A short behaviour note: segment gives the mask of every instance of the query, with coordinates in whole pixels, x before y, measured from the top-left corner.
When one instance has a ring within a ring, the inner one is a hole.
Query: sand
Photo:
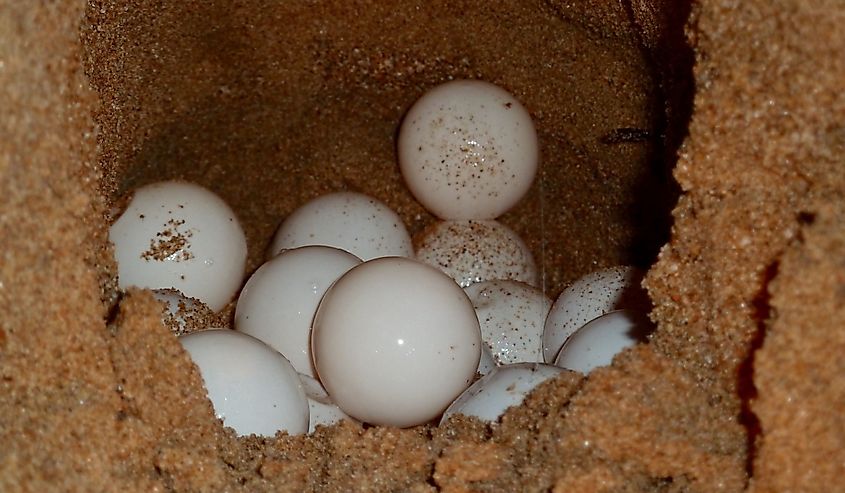
[[[833,0],[818,3],[706,0],[688,8],[672,2],[435,2],[419,8],[401,2],[177,2],[151,7],[146,2],[64,1],[32,3],[0,0],[0,187],[0,464],[0,491],[138,491],[831,491],[845,472],[845,388],[841,318],[845,304],[845,186],[842,82],[845,78],[845,9]],[[393,146],[400,115],[427,87],[452,77],[479,77],[503,85],[521,99],[537,122],[543,155],[542,176],[527,199],[501,220],[523,235],[544,271],[544,288],[551,294],[595,267],[631,262],[652,267],[646,280],[658,328],[650,343],[626,352],[587,379],[569,373],[547,384],[493,427],[468,419],[405,430],[347,424],[321,429],[311,437],[238,438],[215,419],[199,375],[171,332],[160,321],[160,306],[144,291],[117,292],[106,234],[107,223],[131,188],[165,177],[190,179],[213,189],[231,203],[248,230],[250,272],[260,265],[274,228],[297,204],[331,190],[368,192],[394,207],[415,234],[434,220],[406,193],[396,172]]]

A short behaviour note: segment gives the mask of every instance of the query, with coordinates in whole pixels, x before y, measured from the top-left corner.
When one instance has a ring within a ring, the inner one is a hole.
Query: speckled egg
[[[543,339],[543,356],[547,363],[553,362],[564,343],[576,330],[597,317],[614,310],[628,308],[634,309],[646,313],[650,310],[651,304],[647,294],[641,286],[643,272],[636,268],[628,266],[617,266],[594,272],[583,277],[565,289],[556,300],[550,312],[545,325]]]
[[[162,321],[175,335],[182,335],[200,330],[206,329],[216,321],[215,315],[207,305],[194,298],[187,297],[177,290],[173,289],[159,289],[153,291],[154,298],[163,303],[165,307],[162,314]]]
[[[543,362],[542,339],[544,324],[552,302],[543,292],[524,283],[504,280],[478,282],[464,289],[472,302],[479,320],[483,340],[490,349],[493,357],[498,365],[526,362]]]
[[[410,236],[400,217],[386,205],[377,199],[363,194],[350,192],[340,192],[321,196],[304,204],[285,219],[277,231],[270,249],[270,255],[274,256],[283,250],[312,245],[328,246],[344,250],[364,260],[388,256],[413,257],[413,248]]]
[[[232,298],[240,287],[243,280],[247,254],[246,238],[233,210],[216,194],[196,184],[176,181],[166,181],[146,185],[135,190],[125,210],[109,229],[109,238],[114,245],[115,258],[118,265],[118,281],[121,288],[133,286],[152,289],[173,288],[202,301],[215,311],[221,310]]]
[[[438,268],[454,279],[462,287],[488,280],[514,280],[537,286],[539,282],[537,268],[532,255],[527,246],[517,234],[505,225],[493,220],[483,221],[466,220],[468,221],[443,221],[435,223],[424,231],[417,240],[417,259]]]
[[[529,113],[510,93],[491,83],[475,80],[456,80],[435,87],[420,98],[407,113],[400,128],[397,148],[401,174],[412,193],[430,212],[443,219],[494,219],[513,207],[528,191],[537,172],[539,151],[537,135]]]

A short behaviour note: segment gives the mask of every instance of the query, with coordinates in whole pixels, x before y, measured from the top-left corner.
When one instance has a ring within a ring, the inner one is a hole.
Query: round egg
[[[641,286],[643,272],[632,266],[617,266],[594,272],[582,277],[563,291],[554,303],[546,321],[543,336],[543,350],[544,360],[548,363],[553,362],[563,344],[571,334],[593,319],[614,310],[628,308],[646,312],[650,310],[651,304],[647,294]]]
[[[350,192],[340,192],[322,196],[312,200],[297,209],[283,221],[276,233],[270,249],[271,255],[276,255],[282,250],[311,245],[320,245],[338,248],[349,252],[364,260],[388,256],[400,256],[409,257],[413,255],[413,248],[410,237],[400,217],[386,205],[376,199],[363,194]]]
[[[153,297],[165,305],[162,319],[165,325],[177,336],[208,328],[216,319],[213,312],[202,302],[194,298],[188,298],[175,289],[158,289],[153,291]]]
[[[499,367],[477,381],[467,389],[447,408],[441,419],[441,424],[445,423],[451,415],[460,414],[476,417],[481,420],[489,422],[497,422],[507,409],[521,404],[529,393],[540,384],[567,371],[559,367],[540,363],[518,363]]]
[[[290,363],[280,354],[253,337],[229,329],[210,329],[189,334],[178,338],[200,371],[208,394],[218,418],[242,436],[253,434],[273,437],[278,430],[293,434],[307,433],[309,422],[309,405],[298,375]]]
[[[520,281],[536,287],[539,283],[537,268],[532,255],[527,246],[519,236],[509,228],[496,221],[443,221],[435,223],[424,231],[417,240],[416,258],[443,271],[462,287],[467,287],[474,283],[490,280],[511,280]]]
[[[462,289],[440,271],[412,259],[393,257],[368,261],[351,269],[328,290],[317,311],[312,332],[312,349],[319,378],[332,399],[350,416],[367,423],[400,427],[407,427],[425,423],[437,417],[471,382],[478,368],[482,341],[478,322],[471,303]]]
[[[305,393],[308,399],[309,407],[309,429],[308,433],[312,433],[316,430],[317,426],[327,426],[335,424],[344,419],[355,421],[335,404],[322,386],[319,381],[309,376],[300,374]]]
[[[539,147],[536,132],[529,113],[510,93],[492,84],[476,80],[456,80],[433,88],[416,101],[405,116],[400,128],[397,147],[400,170],[407,186],[422,205],[440,219],[494,219],[512,208],[529,191],[538,169]]]
[[[522,362],[543,362],[542,339],[544,324],[552,302],[539,290],[521,282],[502,280],[478,282],[464,289],[473,304],[480,324],[482,339],[489,348],[496,363],[500,365]]]
[[[121,288],[133,286],[144,288],[175,288],[189,297],[199,299],[215,311],[219,311],[229,302],[240,287],[243,279],[247,254],[246,240],[235,214],[223,200],[205,188],[189,183],[168,181],[142,186],[135,191],[126,209],[110,228],[109,237],[113,244],[118,268],[118,281]]]
[[[310,348],[310,333],[312,321],[320,301],[328,288],[342,275],[362,261],[346,251],[324,246],[307,246],[284,251],[261,266],[249,279],[238,298],[235,314],[235,329],[259,339],[284,355],[299,373],[315,377]]]
[[[614,356],[623,350],[640,342],[645,342],[653,326],[646,316],[640,312],[629,310],[616,310],[596,318],[580,328],[567,339],[556,359],[554,365],[586,374],[598,367],[610,365]]]

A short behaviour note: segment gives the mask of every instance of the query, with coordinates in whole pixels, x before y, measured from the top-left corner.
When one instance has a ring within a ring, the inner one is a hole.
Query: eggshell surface
[[[317,426],[327,426],[335,424],[344,419],[355,421],[341,410],[333,401],[322,386],[319,381],[314,378],[300,374],[303,385],[309,404],[309,429],[308,433],[312,433],[316,430]]]
[[[342,275],[353,267],[361,263],[360,259],[345,251],[325,246],[308,246],[285,251],[265,263],[250,277],[239,296],[235,314],[235,329],[257,338],[284,355],[299,373],[315,377],[310,348],[310,334],[312,322],[320,301],[328,288]]]
[[[118,281],[121,288],[132,286],[144,288],[174,288],[188,296],[202,301],[215,311],[221,310],[232,298],[240,287],[243,280],[247,254],[246,239],[234,213],[224,201],[207,189],[191,183],[168,181],[143,186],[136,190],[126,209],[110,228],[109,237],[115,247],[114,251],[118,267]]]
[[[409,110],[400,127],[397,147],[400,170],[409,189],[423,206],[441,219],[494,219],[513,207],[529,190],[538,169],[539,147],[536,132],[529,113],[510,93],[490,83],[476,80],[456,80],[435,87],[422,96]]]
[[[476,315],[466,294],[449,278],[434,268],[407,258],[394,257],[372,260],[355,267],[343,276],[329,289],[318,308],[312,334],[312,349],[319,378],[330,396],[350,416],[367,423],[403,427],[414,426],[436,418],[469,384],[478,369],[481,347],[481,335]]]
[[[626,348],[631,347],[638,343],[647,341],[647,335],[652,331],[652,324],[644,314],[630,310],[617,310],[598,317],[576,331],[565,343],[555,361],[556,366],[587,374],[595,368],[610,365],[614,356]]]
[[[474,283],[490,280],[517,280],[536,287],[539,283],[539,276],[533,256],[525,243],[514,231],[497,221],[443,221],[433,224],[420,235],[416,252],[417,259],[441,270],[448,275],[464,288]]]
[[[476,283],[464,289],[472,302],[479,320],[484,343],[490,348],[493,358],[499,365],[523,362],[543,362],[542,339],[544,324],[552,302],[541,291],[526,284],[514,281],[495,280]]]
[[[648,313],[651,305],[646,292],[641,286],[643,272],[632,266],[617,266],[593,272],[581,278],[565,289],[559,296],[553,305],[545,324],[543,338],[543,350],[544,360],[548,363],[553,362],[565,341],[578,329],[597,317],[614,310],[623,309],[632,309]]]
[[[448,420],[450,416],[457,414],[476,417],[484,421],[495,422],[505,413],[508,408],[521,404],[529,393],[540,384],[566,371],[560,367],[539,363],[519,363],[499,367],[477,381],[465,391],[450,405],[441,418],[441,424]]]
[[[309,406],[302,384],[294,368],[282,355],[253,337],[229,329],[212,329],[188,334],[178,339],[199,369],[216,414],[227,426],[231,427],[241,436],[252,434],[267,436],[272,436],[278,431],[285,431],[291,434],[307,433],[309,423]]]
[[[387,256],[413,256],[413,248],[409,234],[400,217],[386,205],[377,199],[363,194],[350,192],[338,192],[315,198],[297,209],[283,221],[276,233],[270,251],[272,257],[283,250],[312,245],[321,245],[342,249],[364,260]]]

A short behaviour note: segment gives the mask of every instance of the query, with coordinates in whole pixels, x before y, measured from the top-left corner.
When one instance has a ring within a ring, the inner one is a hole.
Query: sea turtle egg
[[[593,272],[581,278],[565,289],[559,296],[552,307],[545,324],[543,339],[543,350],[544,360],[548,363],[553,362],[567,338],[581,327],[595,318],[614,310],[628,308],[645,312],[649,311],[651,305],[646,292],[641,286],[643,274],[639,269],[628,266],[617,266]]]
[[[311,245],[320,245],[334,247],[347,251],[364,260],[387,256],[413,256],[413,249],[410,237],[400,217],[386,205],[374,198],[363,194],[350,192],[338,192],[319,197],[308,202],[297,209],[284,220],[277,231],[270,250],[271,256],[278,254],[282,250]]]
[[[529,113],[510,93],[492,83],[476,80],[458,80],[445,83],[430,90],[414,103],[402,122],[398,138],[398,159],[402,175],[410,191],[424,207],[441,219],[494,219],[512,208],[528,191],[537,172],[539,151],[537,135]]]
[[[285,431],[292,435],[306,433],[309,425],[309,405],[300,379],[292,365],[279,353],[255,338],[236,331],[225,329],[209,329],[182,336],[178,339],[200,371],[208,394],[218,418],[242,436],[251,434],[273,436],[278,431]]]
[[[523,362],[542,362],[542,338],[544,323],[552,302],[541,291],[524,283],[504,280],[496,280],[477,283],[464,289],[472,302],[479,320],[483,340],[490,349],[495,360],[499,365]]]
[[[261,266],[249,279],[238,298],[235,315],[235,329],[257,338],[284,355],[301,375],[315,376],[310,349],[310,332],[313,319],[320,301],[331,284],[352,267],[361,263],[360,259],[345,251],[325,246],[308,246],[284,251]]]
[[[626,348],[633,346],[638,343],[647,341],[647,337],[653,327],[651,323],[645,315],[639,312],[631,310],[617,310],[603,315],[594,319],[579,329],[567,339],[555,361],[556,366],[587,374],[597,367],[611,365],[614,356]]]
[[[495,220],[480,221],[468,220],[466,221],[438,221],[424,231],[417,240],[416,259],[438,268],[454,279],[462,287],[467,287],[474,283],[489,280],[506,279],[520,281],[536,287],[539,283],[537,268],[531,252],[521,238],[508,227]]]
[[[215,311],[221,310],[231,299],[240,287],[243,279],[247,254],[247,247],[244,234],[234,213],[225,202],[212,192],[198,185],[173,180],[147,185],[136,189],[126,209],[110,228],[109,237],[113,244],[118,268],[118,281],[121,288],[133,286],[144,288],[175,288],[189,297],[199,299]]]
[[[471,382],[478,368],[482,341],[478,321],[471,303],[461,288],[440,271],[422,263],[401,256],[371,260],[354,267],[334,283],[321,302],[314,320],[312,336],[312,350],[319,379],[336,404],[353,418],[372,424],[407,427],[425,423],[437,417]]]

